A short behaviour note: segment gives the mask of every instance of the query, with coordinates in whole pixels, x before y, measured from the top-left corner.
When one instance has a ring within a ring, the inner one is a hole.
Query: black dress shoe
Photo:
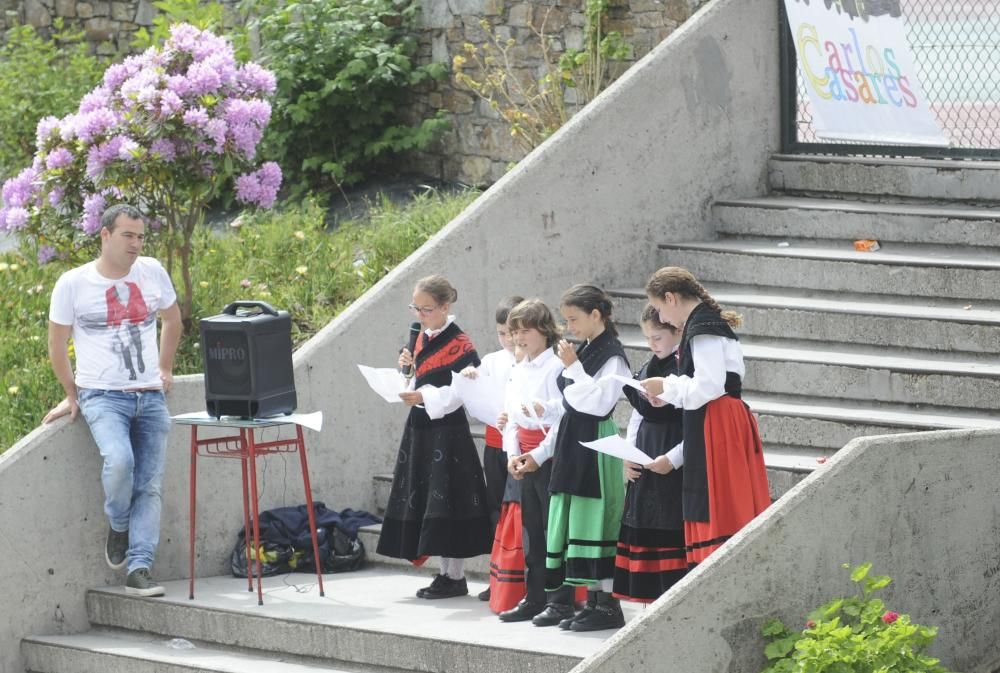
[[[450,579],[447,576],[439,574],[435,574],[430,585],[417,590],[416,595],[419,598],[423,598],[425,592],[433,590],[438,590],[442,585]]]
[[[546,605],[544,610],[532,618],[532,623],[536,626],[544,627],[557,625],[562,621],[574,615],[574,610],[572,606],[552,603]]]
[[[544,602],[530,602],[525,599],[517,604],[514,608],[502,612],[498,615],[500,620],[504,622],[519,622],[531,620],[537,615],[545,610],[546,606]]]
[[[588,615],[593,611],[597,604],[597,592],[589,592],[588,590],[586,603],[582,610],[569,618],[564,620],[559,623],[559,628],[563,630],[571,630],[573,622]]]
[[[621,609],[620,602],[608,593],[600,592],[597,598],[597,604],[589,614],[573,621],[570,628],[573,632],[582,632],[621,628],[626,623]]]
[[[480,601],[487,602],[491,599],[491,591],[488,586],[484,591],[480,592],[477,597]]]
[[[436,585],[432,581],[432,585],[418,592],[418,597],[425,599],[439,599],[463,596],[468,594],[467,580],[464,577],[458,580],[452,579],[446,576],[439,576],[444,579]]]

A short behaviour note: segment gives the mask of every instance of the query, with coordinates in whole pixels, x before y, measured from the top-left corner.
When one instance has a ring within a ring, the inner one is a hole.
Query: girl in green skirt
[[[570,607],[551,604],[532,620],[538,626],[556,625],[572,631],[590,631],[621,627],[625,622],[619,603],[611,596],[617,542],[624,501],[623,461],[584,447],[581,443],[619,433],[611,414],[621,395],[621,383],[610,377],[615,374],[630,379],[631,371],[611,317],[612,301],[604,291],[592,285],[575,285],[564,293],[560,307],[568,332],[582,342],[578,350],[565,340],[559,342],[557,353],[565,368],[557,383],[563,394],[563,415],[558,426],[536,449],[515,459],[514,474],[531,472],[551,458],[550,498],[547,535],[546,588],[551,591],[565,584],[588,587],[588,599],[585,609],[575,614]]]

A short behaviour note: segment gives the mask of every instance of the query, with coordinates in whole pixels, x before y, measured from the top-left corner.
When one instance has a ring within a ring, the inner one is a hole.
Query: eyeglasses
[[[437,307],[427,307],[429,306],[419,307],[412,303],[408,305],[408,309],[412,312],[419,313],[423,315],[430,315],[435,311]]]

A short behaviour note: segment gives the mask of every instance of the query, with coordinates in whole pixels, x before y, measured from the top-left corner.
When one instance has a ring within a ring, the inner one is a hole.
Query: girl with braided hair
[[[683,468],[682,505],[688,565],[692,566],[701,562],[770,504],[769,490],[757,423],[749,408],[741,399],[741,386],[745,371],[742,350],[733,328],[741,323],[740,315],[722,309],[688,270],[677,267],[664,267],[653,274],[645,286],[649,301],[657,310],[661,321],[684,327],[679,352],[678,374],[644,379],[641,383],[648,394],[683,410],[683,449],[680,456],[672,456],[671,469]]]

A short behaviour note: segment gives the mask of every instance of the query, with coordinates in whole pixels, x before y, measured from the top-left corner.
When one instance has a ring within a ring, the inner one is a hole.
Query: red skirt
[[[502,505],[500,517],[497,526],[490,559],[490,595],[489,606],[492,611],[498,614],[514,607],[526,594],[522,517],[520,504],[516,502],[507,502]]]
[[[714,551],[766,508],[770,503],[770,494],[759,433],[755,418],[742,401],[729,395],[725,395],[707,404],[705,416],[705,443],[709,514],[709,521],[684,521],[688,563],[692,565],[702,562]]]

